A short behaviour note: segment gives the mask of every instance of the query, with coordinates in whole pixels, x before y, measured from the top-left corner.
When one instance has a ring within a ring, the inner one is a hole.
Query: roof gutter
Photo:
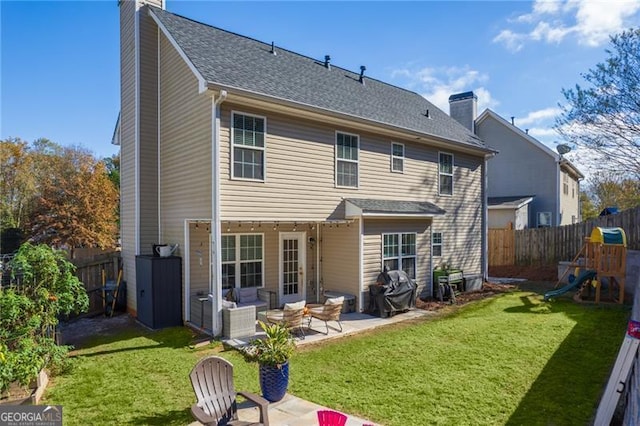
[[[236,87],[208,82],[207,87],[211,90],[223,90],[250,98],[278,104],[303,110],[314,113],[318,113],[371,125],[383,127],[392,131],[407,133],[415,137],[419,140],[423,138],[428,138],[445,144],[449,147],[454,145],[462,150],[476,154],[489,154],[494,155],[499,151],[486,147],[474,146],[469,144],[435,135],[414,130],[374,120],[366,119],[358,116],[294,101]]]
[[[221,295],[221,279],[220,275],[221,267],[221,259],[219,255],[221,250],[220,207],[220,137],[220,106],[227,98],[227,91],[221,90],[216,98],[215,92],[210,92],[212,100],[212,144],[211,148],[212,152],[211,183],[212,192],[211,195],[211,210],[212,214],[211,229],[210,265],[211,271],[211,286],[209,296],[213,308],[212,323],[212,330],[214,335],[220,335],[222,330]]]

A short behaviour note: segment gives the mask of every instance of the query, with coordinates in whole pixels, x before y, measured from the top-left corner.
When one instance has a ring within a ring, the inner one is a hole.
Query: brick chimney
[[[472,132],[475,133],[475,120],[477,117],[477,96],[471,91],[457,94],[449,96],[450,116]]]

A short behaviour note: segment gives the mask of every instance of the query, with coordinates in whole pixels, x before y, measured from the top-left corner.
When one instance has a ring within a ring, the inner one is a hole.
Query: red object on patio
[[[347,420],[347,416],[341,413],[335,411],[327,410],[319,410],[317,412],[318,422],[319,426],[344,426]]]

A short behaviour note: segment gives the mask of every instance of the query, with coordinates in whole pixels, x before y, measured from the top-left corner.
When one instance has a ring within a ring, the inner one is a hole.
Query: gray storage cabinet
[[[183,325],[182,318],[182,297],[181,274],[182,261],[181,257],[174,256],[166,257],[160,257],[141,255],[136,257],[137,316],[138,321],[153,329]]]

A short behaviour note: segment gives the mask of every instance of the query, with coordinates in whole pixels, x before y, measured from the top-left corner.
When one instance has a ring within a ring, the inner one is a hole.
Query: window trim
[[[414,258],[414,275],[413,279],[417,279],[418,267],[418,232],[387,232],[381,234],[381,270],[385,271],[384,270],[385,266],[385,260],[396,259],[398,260],[398,266],[402,271],[402,259]],[[385,235],[395,235],[399,236],[398,255],[397,257],[385,257],[384,249],[385,245]],[[407,256],[402,256],[402,235],[414,235],[414,250],[415,254]]]
[[[334,184],[335,188],[352,189],[359,189],[360,173],[360,169],[359,165],[360,157],[360,135],[352,133],[336,130],[334,137]],[[357,146],[357,160],[343,159],[338,159],[338,144],[337,146],[338,138],[338,134],[344,134],[342,135],[352,136],[356,138]],[[357,168],[357,179],[356,186],[346,186],[338,184],[338,161],[343,161],[351,163],[355,163]]]
[[[233,236],[236,241],[235,250],[235,261],[221,261],[221,266],[227,264],[232,264],[236,266],[236,275],[233,289],[241,289],[241,276],[240,272],[242,263],[250,263],[257,262],[257,260],[245,261],[241,261],[241,236],[261,236],[261,247],[262,257],[260,260],[262,273],[260,286],[250,288],[264,288],[265,284],[265,240],[264,233],[258,233],[253,232],[249,233],[225,233],[221,234],[221,238]],[[219,272],[222,278],[222,268]]]
[[[404,167],[406,155],[405,150],[405,145],[402,143],[395,142],[391,142],[390,163],[390,168],[392,173],[397,173],[404,174]],[[394,167],[394,159],[398,159],[402,161],[402,169],[397,171]],[[394,145],[398,145],[398,146],[402,147],[402,156],[395,156],[394,153]]]
[[[438,151],[437,172],[438,170],[438,195],[441,196],[452,197],[454,194],[454,176],[455,158],[453,153],[446,152],[442,151]],[[451,158],[451,167],[452,169],[450,174],[441,172],[440,167],[441,164],[440,159],[440,155],[449,155]],[[451,194],[445,194],[441,193],[441,183],[440,179],[442,175],[451,177]]]
[[[431,236],[431,253],[433,257],[443,257],[444,253],[444,232],[440,231],[432,231]],[[436,243],[434,242],[434,238],[435,234],[440,234],[440,243]],[[439,245],[440,249],[440,255],[438,255],[434,254],[434,247]]]
[[[266,156],[267,138],[268,134],[267,129],[267,117],[255,114],[248,113],[236,110],[232,110],[231,113],[229,126],[230,132],[230,162],[229,175],[231,180],[247,181],[252,182],[266,182],[267,176],[267,160]],[[237,145],[245,149],[250,149],[263,152],[262,156],[263,178],[259,179],[242,177],[238,177],[234,175],[235,148],[236,146],[234,140],[234,117],[236,114],[255,118],[262,119],[264,123],[263,125],[264,129],[263,136],[264,134],[264,142],[262,147],[254,147],[243,145]]]

